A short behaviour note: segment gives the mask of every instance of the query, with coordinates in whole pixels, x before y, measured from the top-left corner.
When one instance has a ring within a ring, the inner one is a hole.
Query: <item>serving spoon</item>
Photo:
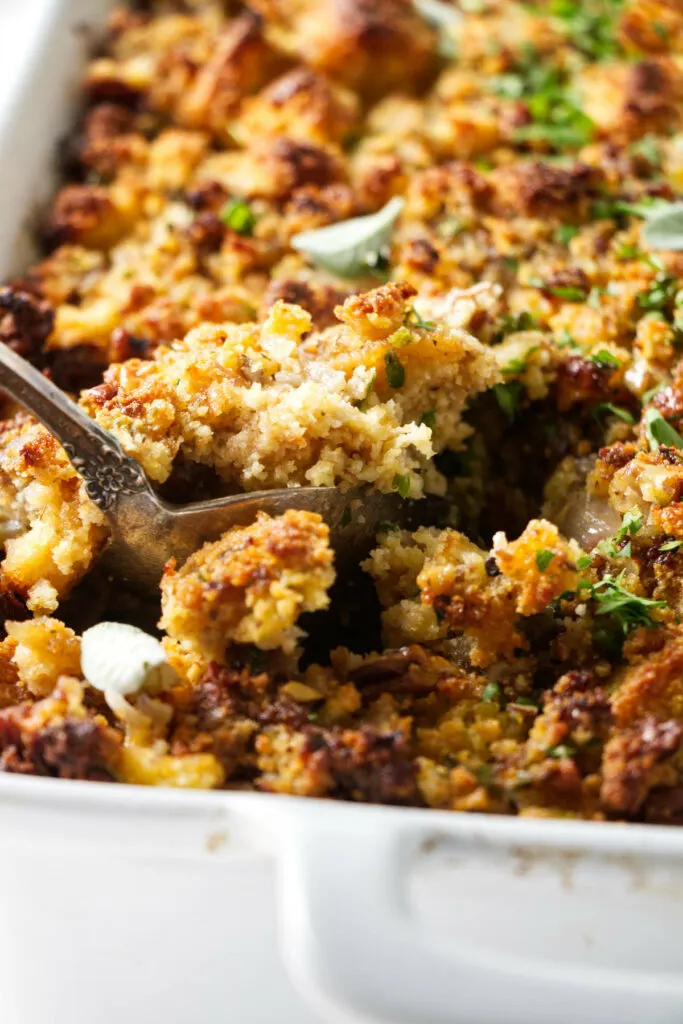
[[[88,496],[106,516],[112,532],[105,556],[112,574],[146,591],[157,591],[165,563],[174,556],[180,564],[206,541],[215,540],[228,528],[250,524],[261,510],[275,517],[289,509],[316,511],[328,525],[338,565],[353,565],[369,551],[382,520],[413,526],[416,506],[420,506],[420,524],[442,512],[442,502],[402,500],[397,494],[383,494],[365,486],[344,492],[336,487],[297,487],[245,493],[186,505],[171,505],[156,494],[141,466],[124,452],[117,439],[91,419],[71,399],[18,354],[0,342],[0,386],[35,417],[58,439],[76,471],[83,478]]]

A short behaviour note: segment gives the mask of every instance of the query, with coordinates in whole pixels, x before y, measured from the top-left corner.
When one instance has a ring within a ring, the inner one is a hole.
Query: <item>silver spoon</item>
[[[409,525],[417,505],[433,519],[436,510],[431,501],[403,501],[395,494],[385,495],[366,487],[344,492],[335,487],[299,487],[247,493],[176,507],[157,496],[139,463],[125,454],[117,439],[87,416],[69,397],[15,352],[0,342],[0,386],[48,428],[60,442],[75,469],[84,478],[87,495],[107,516],[112,532],[106,555],[108,566],[114,575],[148,591],[157,591],[165,563],[172,555],[181,563],[206,541],[214,540],[231,527],[249,524],[260,510],[276,516],[291,508],[318,512],[329,526],[338,565],[356,562],[369,551],[381,520]]]

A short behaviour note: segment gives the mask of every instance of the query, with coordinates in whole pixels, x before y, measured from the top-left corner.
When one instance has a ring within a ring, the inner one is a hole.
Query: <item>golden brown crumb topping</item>
[[[362,566],[336,570],[327,525],[311,513],[290,511],[230,530],[164,573],[160,606],[144,602],[98,566],[109,529],[56,440],[3,397],[0,430],[0,770],[202,788],[237,785],[275,792],[478,812],[683,823],[683,713],[681,617],[683,613],[683,244],[670,208],[683,194],[683,12],[675,0],[587,0],[583,3],[444,2],[440,24],[431,24],[410,0],[257,0],[241,14],[208,0],[115,8],[103,40],[84,74],[84,110],[61,150],[63,180],[41,225],[42,259],[0,290],[0,341],[34,362],[136,458],[164,497],[175,502],[263,488],[363,484],[408,499],[439,495],[444,505],[416,501],[411,525],[383,522]],[[163,645],[177,678],[168,690],[111,700],[83,678],[80,634],[95,622],[114,618],[153,630],[159,616]],[[379,212],[393,199],[394,221],[349,224],[335,242],[323,229]]]

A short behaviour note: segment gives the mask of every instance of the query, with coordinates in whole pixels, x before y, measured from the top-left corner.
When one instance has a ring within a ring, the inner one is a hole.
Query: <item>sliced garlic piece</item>
[[[157,693],[171,686],[176,678],[174,670],[167,663],[164,649],[158,640],[134,626],[112,622],[102,622],[83,632],[81,648],[81,665],[84,676],[91,685],[105,693],[124,695],[132,694],[144,689],[149,693]]]

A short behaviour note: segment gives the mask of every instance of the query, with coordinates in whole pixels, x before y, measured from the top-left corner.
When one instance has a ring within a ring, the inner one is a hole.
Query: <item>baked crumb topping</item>
[[[0,450],[0,770],[40,775],[197,788],[240,786],[282,793],[476,812],[683,823],[682,571],[683,567],[683,239],[674,214],[683,194],[683,8],[670,0],[587,0],[583,3],[445,2],[444,24],[430,25],[409,0],[307,0],[297,5],[261,0],[237,11],[203,1],[116,8],[83,79],[84,111],[61,150],[63,181],[41,224],[42,258],[0,291],[0,339],[52,377],[139,462],[163,495],[173,502],[274,487],[367,485],[408,499],[438,493],[450,511],[438,524],[407,529],[383,522],[371,551],[350,577],[336,570],[327,525],[312,513],[292,511],[229,531],[164,573],[158,606],[145,606],[99,566],[109,528],[55,439],[1,395]],[[106,618],[159,630],[169,664],[168,687],[108,700],[83,672],[80,636]]]

